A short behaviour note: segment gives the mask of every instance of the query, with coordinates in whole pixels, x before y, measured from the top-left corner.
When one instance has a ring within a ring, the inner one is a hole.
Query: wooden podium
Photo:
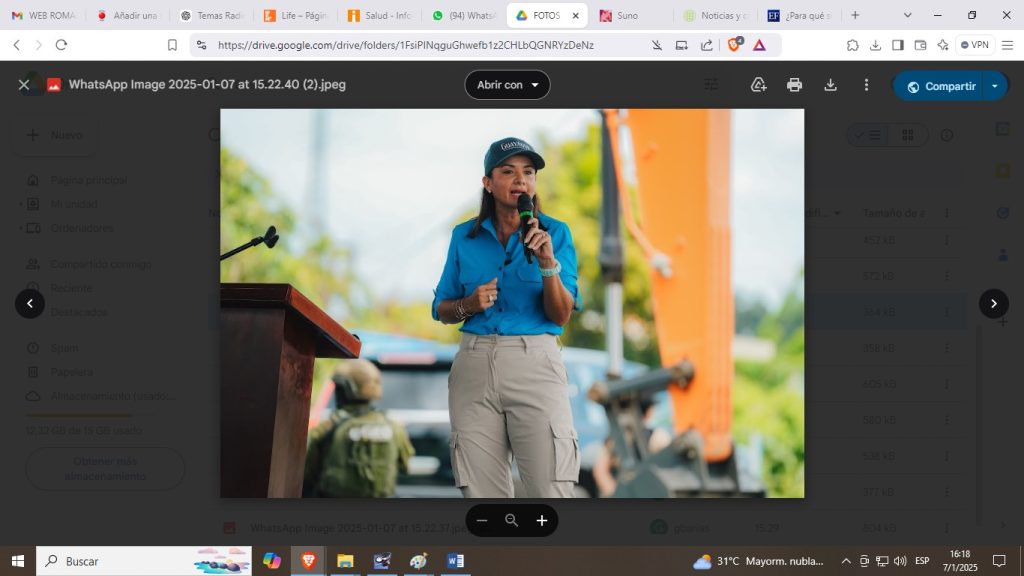
[[[360,352],[361,342],[293,287],[287,284],[222,284],[220,296],[221,452],[221,497],[265,498],[270,497],[301,498],[314,363],[315,358],[356,358]]]

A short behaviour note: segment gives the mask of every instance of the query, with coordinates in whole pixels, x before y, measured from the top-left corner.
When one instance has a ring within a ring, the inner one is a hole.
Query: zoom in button
[[[473,98],[479,100],[534,100],[544,98],[550,90],[551,82],[547,74],[539,70],[475,70],[467,76],[465,87],[468,94]]]

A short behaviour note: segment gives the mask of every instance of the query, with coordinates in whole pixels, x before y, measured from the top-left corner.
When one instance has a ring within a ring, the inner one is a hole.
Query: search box
[[[222,567],[234,576],[252,576],[251,547],[244,546],[172,547],[139,547],[41,546],[36,548],[36,574],[42,576],[192,576],[198,574],[217,574]]]

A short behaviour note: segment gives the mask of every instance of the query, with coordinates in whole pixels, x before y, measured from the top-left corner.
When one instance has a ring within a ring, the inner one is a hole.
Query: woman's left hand
[[[553,262],[554,260],[553,248],[550,235],[546,232],[539,229],[539,220],[534,217],[528,221],[529,230],[527,232],[525,238],[525,245],[532,249],[539,262],[543,264]]]

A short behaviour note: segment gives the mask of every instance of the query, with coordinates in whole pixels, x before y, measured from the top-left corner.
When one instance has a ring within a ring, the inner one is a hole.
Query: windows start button
[[[506,10],[507,25],[512,28],[585,28],[588,21],[588,9],[586,3],[513,3],[507,5]]]

